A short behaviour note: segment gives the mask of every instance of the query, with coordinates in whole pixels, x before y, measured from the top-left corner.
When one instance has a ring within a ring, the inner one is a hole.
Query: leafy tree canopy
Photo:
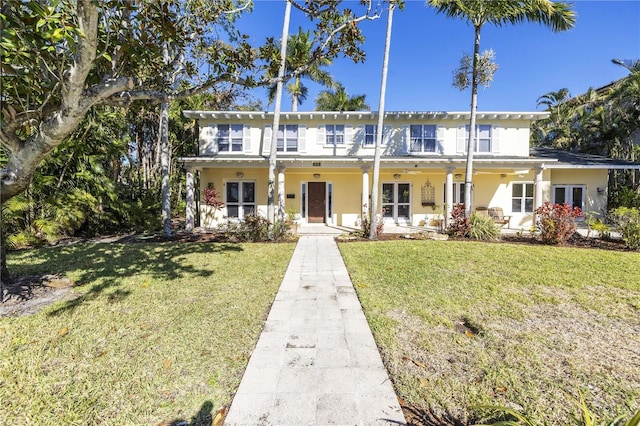
[[[91,108],[98,105],[127,106],[137,100],[161,101],[181,98],[210,89],[223,92],[233,85],[247,87],[272,84],[276,80],[263,77],[277,43],[269,37],[262,46],[249,45],[247,36],[238,32],[233,23],[239,15],[251,11],[251,2],[247,0],[73,0],[5,0],[0,8],[2,93],[0,140],[6,157],[3,163],[1,193],[3,202],[26,189],[38,164],[76,129]],[[365,57],[360,47],[363,39],[358,23],[378,16],[370,1],[364,1],[360,17],[351,9],[341,7],[338,0],[312,0],[301,4],[291,1],[298,8],[308,14],[315,24],[313,32],[314,58],[331,58],[341,54],[360,61]],[[292,70],[286,79],[302,70]]]

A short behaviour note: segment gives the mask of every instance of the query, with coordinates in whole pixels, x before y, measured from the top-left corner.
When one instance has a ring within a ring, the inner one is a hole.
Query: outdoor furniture
[[[510,222],[511,216],[505,216],[501,207],[489,207],[488,210],[489,217],[491,217],[495,224],[499,224],[502,226],[507,225],[507,227],[510,227]]]
[[[477,207],[475,213],[480,216],[487,217],[489,217],[488,208],[486,207]]]

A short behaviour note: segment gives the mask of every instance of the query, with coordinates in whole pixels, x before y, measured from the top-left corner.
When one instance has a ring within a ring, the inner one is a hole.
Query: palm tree
[[[571,96],[568,88],[562,88],[557,91],[551,91],[541,96],[537,100],[537,106],[545,105],[549,111],[555,108],[558,108],[560,104],[567,101]]]
[[[573,27],[575,20],[575,13],[571,8],[570,4],[563,2],[554,2],[550,0],[504,0],[498,1],[476,0],[427,0],[427,4],[437,9],[437,13],[444,13],[447,17],[463,19],[474,26],[474,46],[471,85],[471,114],[469,128],[469,137],[467,145],[467,160],[465,178],[465,195],[464,200],[467,216],[472,211],[471,200],[472,175],[473,171],[473,153],[475,134],[477,99],[477,90],[479,82],[480,38],[482,26],[487,23],[497,26],[502,26],[508,24],[517,24],[526,21],[543,24],[555,32],[567,30]]]
[[[371,208],[369,212],[370,218],[370,233],[369,238],[373,240],[377,239],[377,222],[376,217],[378,201],[378,187],[380,163],[381,149],[382,140],[383,136],[385,108],[385,99],[389,58],[391,35],[392,30],[393,12],[396,5],[395,0],[390,1],[386,33],[381,82],[378,117],[378,131],[376,135],[376,142],[375,146],[372,185],[371,198]]]
[[[322,68],[328,66],[333,62],[328,58],[319,56],[319,51],[316,51],[310,31],[304,31],[299,27],[297,34],[293,34],[289,36],[286,44],[286,65],[285,74],[289,74],[293,73],[293,81],[286,86],[287,90],[292,98],[292,111],[297,111],[298,106],[306,100],[308,93],[307,87],[302,84],[301,79],[306,78],[327,87],[333,87],[335,83],[331,75]],[[276,85],[269,87],[269,103],[274,102],[276,91]],[[268,75],[269,79],[276,75]]]
[[[369,105],[365,102],[366,95],[349,96],[344,87],[341,83],[336,83],[336,86],[334,90],[325,90],[319,93],[315,100],[315,111],[369,111],[370,109]]]

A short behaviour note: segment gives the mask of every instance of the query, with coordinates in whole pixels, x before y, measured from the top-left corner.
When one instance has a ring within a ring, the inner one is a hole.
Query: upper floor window
[[[476,128],[475,135],[474,152],[483,153],[487,153],[492,152],[492,125],[477,125]],[[469,125],[465,125],[466,133],[466,141],[469,137]]]
[[[534,204],[534,187],[533,183],[512,183],[512,213],[532,213]]]
[[[326,144],[331,145],[344,144],[345,127],[344,125],[326,125]]]
[[[413,152],[435,152],[436,148],[436,125],[410,125],[410,150]]]
[[[217,138],[218,152],[235,152],[242,151],[243,147],[243,124],[222,124],[217,126]]]
[[[277,137],[277,152],[298,152],[298,125],[280,125],[278,130]]]
[[[377,135],[377,125],[365,125],[365,131],[364,144],[367,145],[374,145],[376,141]]]

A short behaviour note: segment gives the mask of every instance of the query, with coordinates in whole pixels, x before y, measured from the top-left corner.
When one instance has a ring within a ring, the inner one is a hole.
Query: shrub
[[[474,213],[471,217],[470,224],[470,228],[468,236],[473,239],[486,241],[499,239],[500,235],[500,228],[497,227],[492,218],[485,216],[478,215]]]
[[[610,211],[610,218],[617,227],[621,235],[623,241],[624,241],[628,248],[635,250],[640,247],[640,209],[636,208],[620,207]]]
[[[266,218],[260,215],[246,215],[243,221],[236,222],[230,221],[226,222],[222,228],[227,239],[242,242],[261,242],[273,240],[280,241],[284,239],[288,233],[289,229],[289,224],[283,221],[277,221],[272,227],[270,221]]]
[[[540,237],[542,241],[547,244],[562,244],[566,243],[576,230],[576,226],[575,219],[583,216],[581,209],[577,207],[573,207],[567,203],[553,205],[546,201],[543,205],[535,210],[538,226],[540,230]]]
[[[208,187],[203,189],[203,195],[204,203],[208,206],[210,206],[217,210],[225,206],[222,200],[221,194],[213,187]]]
[[[369,217],[365,217],[362,221],[361,227],[361,231],[357,231],[353,233],[363,238],[369,238],[371,229],[370,221]],[[384,224],[383,220],[380,216],[377,221],[376,228],[376,235],[382,234],[384,230]]]
[[[460,237],[458,238],[468,237],[471,231],[471,224],[469,218],[467,218],[465,212],[465,208],[463,204],[456,204],[451,213],[451,223],[447,226],[446,231],[447,234],[453,237]]]

